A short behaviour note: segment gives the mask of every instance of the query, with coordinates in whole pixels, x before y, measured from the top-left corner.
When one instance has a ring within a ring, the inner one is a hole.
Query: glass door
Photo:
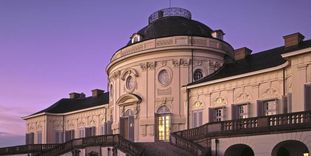
[[[169,141],[170,137],[171,122],[171,118],[169,114],[165,115],[159,115],[158,120],[157,118],[158,122],[158,140],[161,141]]]

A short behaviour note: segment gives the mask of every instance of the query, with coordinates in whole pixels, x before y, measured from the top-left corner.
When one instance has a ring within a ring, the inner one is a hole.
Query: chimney
[[[212,32],[212,37],[222,40],[223,40],[223,38],[225,34],[221,29],[217,29],[219,30],[214,30],[216,31]]]
[[[93,97],[97,97],[103,94],[104,92],[104,90],[97,89],[93,89],[95,90],[92,90],[92,95]]]
[[[251,55],[252,50],[248,49],[250,48],[244,47],[242,48],[241,48],[234,50],[234,59],[236,60],[240,60],[244,59],[248,56]]]
[[[283,36],[284,41],[284,45],[285,47],[286,48],[294,46],[299,46],[303,41],[304,37],[301,33],[297,32],[297,33],[290,34],[285,36]]]
[[[73,93],[69,93],[70,100],[71,99],[81,99],[85,98],[85,94],[84,93],[80,93],[72,92]]]

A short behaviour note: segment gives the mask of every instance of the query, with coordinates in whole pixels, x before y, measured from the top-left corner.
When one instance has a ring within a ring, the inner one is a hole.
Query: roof
[[[156,20],[151,23],[137,32],[136,34],[138,34],[142,36],[141,42],[142,41],[158,38],[164,37],[177,36],[195,36],[208,37],[212,37],[211,34],[214,31],[207,26],[197,21],[178,16],[166,16],[168,17],[163,17]],[[128,44],[128,46],[132,44],[130,40]]]
[[[32,114],[33,115],[34,115],[45,112],[50,113],[65,113],[80,110],[98,106],[104,105],[109,103],[109,92],[106,92],[96,97],[90,96],[90,97],[74,99],[66,98],[64,98],[58,101],[49,107],[36,113]]]
[[[307,40],[298,46],[286,48],[284,46],[264,51],[253,54],[248,56],[244,59],[229,63],[224,64],[223,66],[213,73],[205,77],[200,80],[194,82],[187,85],[188,86],[201,83],[219,79],[238,75],[256,71],[273,67],[280,65],[286,62],[287,61],[283,58],[282,58],[281,54],[288,53],[297,50],[306,48],[311,47],[311,40]]]

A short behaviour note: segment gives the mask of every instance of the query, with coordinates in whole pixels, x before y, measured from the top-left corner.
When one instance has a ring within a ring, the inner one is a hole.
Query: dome
[[[187,10],[179,8],[166,8],[168,9],[163,9],[156,12],[152,14],[149,18],[149,24],[145,27],[140,30],[131,37],[139,35],[140,37],[139,42],[151,39],[174,36],[193,36],[208,37],[212,37],[212,32],[214,31],[204,24],[201,23],[197,21],[192,20],[191,17],[191,13]],[[129,45],[130,45],[137,42],[133,42],[133,37],[128,44]]]

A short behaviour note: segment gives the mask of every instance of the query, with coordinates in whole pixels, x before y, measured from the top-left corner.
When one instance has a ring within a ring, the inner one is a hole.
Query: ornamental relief
[[[244,92],[239,94],[238,94],[236,98],[235,99],[234,103],[240,103],[250,101],[252,100],[252,98],[250,94]]]
[[[109,79],[116,79],[120,77],[121,73],[121,71],[116,71],[114,72],[109,75]]]
[[[228,104],[228,98],[227,100],[228,94],[227,96],[226,92],[219,92],[211,94],[211,104],[215,106],[222,106]]]
[[[268,89],[261,90],[259,95],[261,99],[275,98],[278,97],[278,92],[279,94],[278,90],[277,90],[273,88],[266,88]]]
[[[54,123],[54,127],[58,129],[62,128],[63,126],[63,122],[59,120],[55,120]]]
[[[156,67],[157,66],[157,62],[146,62],[144,63],[140,63],[140,68],[141,66],[142,71],[150,70],[154,70]]]
[[[129,68],[124,70],[123,70],[121,75],[121,79],[124,80],[128,77],[126,76],[133,75],[134,77],[138,77],[139,75],[137,70],[133,68]]]
[[[155,107],[155,111],[158,110],[161,106],[165,106],[170,110],[172,110],[172,107],[173,97],[164,97],[160,98],[157,98],[156,100]]]
[[[88,125],[96,125],[96,122],[94,118],[96,117],[93,116],[89,116],[88,119],[88,123],[87,121]]]
[[[191,63],[191,59],[182,58],[180,59],[172,59],[172,63],[174,67],[185,66],[189,66]]]
[[[86,122],[84,118],[79,118],[78,121],[78,127],[86,127]]]
[[[127,111],[129,110],[134,114],[130,114],[134,116],[134,118],[138,118],[140,110],[140,105],[138,104],[134,104],[136,105],[127,106],[123,106],[119,107],[120,111],[120,117],[124,116],[128,116]]]
[[[66,127],[67,125],[69,129],[71,129],[75,127],[74,121],[72,120],[67,120]]]
[[[203,103],[200,101],[196,101],[196,102],[192,104],[192,110],[197,110],[204,109],[205,106],[204,103]]]

